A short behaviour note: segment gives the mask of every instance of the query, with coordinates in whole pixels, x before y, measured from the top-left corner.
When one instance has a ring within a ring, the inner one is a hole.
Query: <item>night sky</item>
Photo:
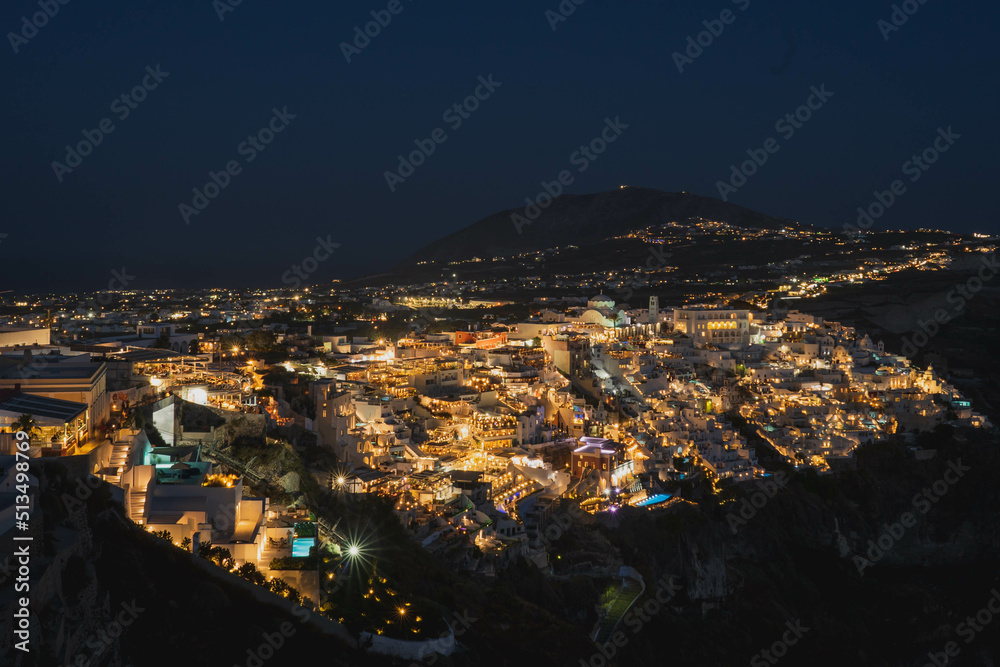
[[[282,273],[314,251],[319,236],[342,244],[314,274],[314,282],[378,272],[428,242],[502,209],[517,207],[570,165],[570,154],[599,135],[608,117],[629,125],[567,190],[585,194],[629,184],[718,197],[717,182],[772,137],[780,148],[728,201],[764,212],[824,226],[842,226],[898,178],[908,188],[872,229],[929,227],[998,233],[995,199],[1000,140],[996,127],[998,91],[997,3],[926,0],[898,30],[879,29],[894,13],[890,2],[584,0],[563,22],[545,16],[560,7],[558,0],[451,3],[400,0],[401,13],[388,15],[388,0],[286,3],[246,0],[224,12],[224,1],[71,0],[34,33],[21,20],[40,11],[38,0],[6,0],[1,9],[4,144],[2,159],[3,215],[0,224],[0,288],[24,292],[99,289],[125,266],[132,288],[282,286]],[[447,137],[412,175],[390,191],[384,174],[439,127]],[[949,127],[961,137],[914,183],[902,166]],[[179,208],[232,160],[239,172],[187,225]],[[834,94],[787,141],[774,123],[806,102],[814,85]],[[105,119],[115,127],[70,173],[53,166]],[[489,74],[500,84],[457,129],[443,112],[473,94]],[[679,73],[674,57],[724,12],[732,21]],[[341,46],[372,18],[372,10],[392,19],[348,64]],[[295,116],[251,161],[246,139],[273,120],[274,108]],[[132,108],[116,100],[144,82],[152,89]]]

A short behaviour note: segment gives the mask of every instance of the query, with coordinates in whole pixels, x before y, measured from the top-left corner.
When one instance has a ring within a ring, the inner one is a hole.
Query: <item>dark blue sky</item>
[[[876,23],[892,14],[892,2],[850,1],[832,3],[750,0],[684,1],[586,0],[553,32],[544,12],[559,7],[558,0],[452,3],[401,0],[404,8],[348,65],[339,47],[388,0],[286,3],[246,0],[220,20],[211,0],[103,0],[99,4],[72,0],[14,52],[8,35],[0,49],[5,104],[0,112],[6,138],[2,155],[1,288],[22,291],[102,288],[123,265],[137,287],[282,285],[281,274],[315,249],[318,235],[342,245],[313,275],[315,281],[378,271],[420,246],[501,209],[517,206],[570,165],[570,153],[599,135],[606,116],[630,126],[567,190],[583,194],[629,184],[719,197],[716,182],[729,177],[730,166],[774,136],[781,148],[729,201],[772,214],[826,226],[841,226],[899,177],[908,189],[874,228],[931,227],[999,232],[994,203],[1000,142],[995,119],[999,99],[996,3],[928,1],[885,41]],[[383,173],[440,126],[449,136],[414,174],[390,193]],[[178,208],[232,159],[242,171],[186,226]],[[736,18],[681,74],[670,57],[727,8]],[[106,117],[116,127],[60,184],[51,166]],[[902,174],[903,163],[932,144],[941,126],[962,136],[915,184]],[[774,122],[808,100],[810,86],[824,85],[834,94],[789,140],[781,139]],[[475,92],[479,75],[490,75],[503,84],[454,132],[442,118],[443,111]],[[237,146],[269,122],[275,106],[297,116],[250,164]],[[122,121],[110,104],[142,81],[147,65],[170,74]],[[0,11],[2,32],[20,32],[21,17],[40,11],[36,0],[7,0]]]

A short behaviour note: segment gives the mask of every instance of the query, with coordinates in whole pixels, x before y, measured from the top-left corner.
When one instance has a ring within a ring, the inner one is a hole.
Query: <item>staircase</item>
[[[131,449],[131,440],[126,441],[119,441],[114,444],[112,453],[110,459],[109,466],[117,470],[116,474],[108,476],[108,481],[120,487],[122,474],[128,462]]]
[[[144,514],[147,492],[144,488],[143,490],[129,490],[129,518],[135,523],[139,525],[144,525]]]

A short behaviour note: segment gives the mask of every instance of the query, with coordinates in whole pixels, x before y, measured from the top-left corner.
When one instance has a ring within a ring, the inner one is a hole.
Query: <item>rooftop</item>
[[[13,365],[0,369],[0,379],[28,380],[37,379],[61,379],[65,380],[82,379],[91,379],[100,373],[104,367],[103,363],[85,364],[77,363],[63,365],[53,363],[37,368],[21,368],[17,365]],[[36,359],[45,359],[44,355]]]
[[[87,411],[87,405],[68,401],[21,393],[0,402],[0,413],[19,414],[30,414],[40,421],[64,423],[68,422],[83,414]]]

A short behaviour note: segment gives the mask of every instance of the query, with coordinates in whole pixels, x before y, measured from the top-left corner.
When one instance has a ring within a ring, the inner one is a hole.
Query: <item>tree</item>
[[[257,568],[253,562],[246,562],[238,568],[235,573],[242,578],[257,585],[262,585],[266,584],[266,579],[262,573]]]
[[[39,430],[37,423],[32,414],[21,414],[14,424],[15,431],[25,431],[30,437],[33,432]]]
[[[200,340],[192,340],[189,345],[189,354],[194,355],[200,354]]]
[[[301,595],[296,589],[292,587],[279,577],[276,577],[268,582],[268,588],[274,593],[292,600],[298,604],[301,600]]]
[[[160,531],[151,531],[152,534],[165,540],[172,543],[172,534],[166,530]]]
[[[191,548],[192,541],[190,537],[185,536],[181,542],[181,547],[186,551],[190,552]]]
[[[227,570],[232,570],[235,566],[235,561],[228,549],[221,547],[210,547],[206,559]]]
[[[272,331],[262,330],[258,330],[251,333],[247,336],[246,343],[250,350],[262,353],[271,351],[277,344],[277,337]]]
[[[232,570],[235,566],[235,561],[229,550],[222,547],[214,547],[211,558],[216,564],[228,570]]]

